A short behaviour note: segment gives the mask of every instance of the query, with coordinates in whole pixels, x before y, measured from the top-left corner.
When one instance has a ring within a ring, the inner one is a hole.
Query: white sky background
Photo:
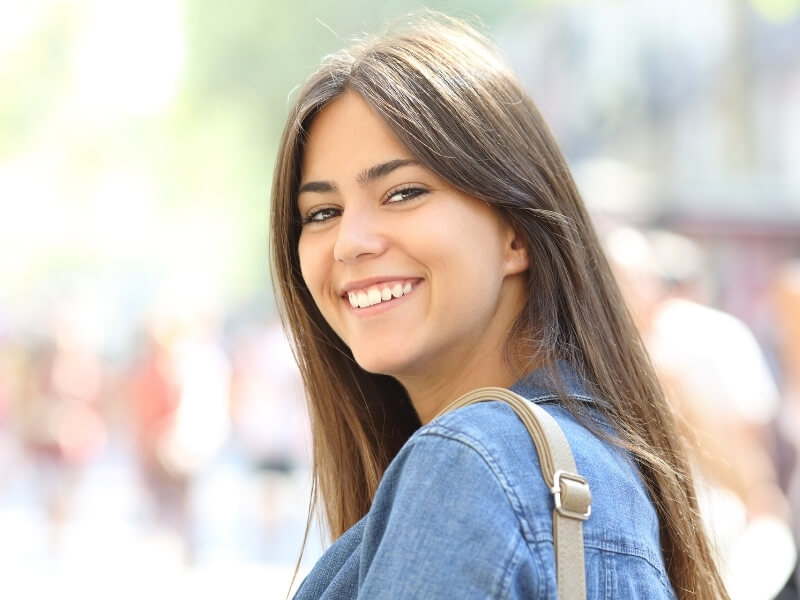
[[[75,44],[70,49],[67,89],[50,114],[43,114],[34,135],[0,163],[0,196],[5,216],[0,222],[4,251],[0,256],[0,301],[23,298],[57,260],[73,255],[80,261],[110,264],[157,264],[162,276],[190,271],[190,265],[204,264],[205,289],[224,288],[226,266],[242,259],[235,254],[238,232],[233,219],[218,205],[210,206],[198,201],[191,211],[169,213],[167,188],[150,167],[134,161],[86,166],[84,173],[74,172],[74,150],[88,138],[106,136],[122,145],[132,129],[154,123],[170,114],[181,88],[187,51],[181,0],[0,0],[0,72],[14,61],[18,52],[54,10],[68,11],[76,26]],[[581,41],[594,49],[585,70],[600,81],[587,91],[601,105],[614,102],[613,90],[633,85],[629,80],[633,69],[625,63],[635,54],[634,41],[644,36],[652,40],[666,36],[672,40],[661,41],[706,62],[722,63],[730,13],[728,0],[710,0],[701,7],[689,0],[656,3],[645,11],[627,3],[571,2],[595,20],[611,20],[608,27],[584,28]],[[684,150],[705,153],[714,142],[713,123],[699,124],[690,121],[674,133],[678,142],[687,130],[692,140]],[[751,0],[751,4],[777,22],[794,17],[800,9],[800,0]],[[800,141],[800,134],[782,136],[783,156],[800,156],[795,150]],[[787,107],[797,98],[797,90],[773,90],[764,93],[785,94]],[[693,169],[702,161],[693,155],[683,161]],[[775,113],[774,103],[766,102],[762,112]],[[696,135],[703,125],[712,133]],[[554,78],[547,86],[565,85]],[[558,130],[558,113],[554,110],[554,127]],[[782,114],[796,115],[797,111],[786,109]],[[547,113],[547,98],[543,98],[543,111]],[[530,42],[530,32],[520,40]]]
[[[199,202],[190,211],[170,210],[166,182],[156,178],[157,165],[101,155],[94,162],[75,164],[84,146],[105,142],[124,147],[129,137],[141,134],[141,128],[156,130],[174,107],[175,96],[180,89],[186,52],[181,0],[36,0],[23,2],[0,0],[0,70],[11,65],[24,45],[54,10],[67,11],[77,29],[69,55],[66,91],[39,120],[32,135],[0,164],[0,197],[4,213],[0,226],[3,251],[0,255],[0,302],[11,306],[28,301],[41,279],[48,279],[61,262],[68,264],[67,270],[154,269],[161,279],[174,282],[178,277],[204,297],[221,293],[226,266],[232,259],[234,233],[231,221],[216,207]],[[195,265],[204,264],[203,277],[191,273]]]

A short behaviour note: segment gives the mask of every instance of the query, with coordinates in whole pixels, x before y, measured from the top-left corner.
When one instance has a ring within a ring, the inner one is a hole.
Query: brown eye
[[[315,209],[309,212],[302,221],[303,225],[315,223],[322,223],[340,215],[340,209],[332,207],[322,207],[324,208]]]
[[[386,200],[387,204],[407,201],[427,193],[428,190],[417,187],[407,187],[392,191],[388,196]]]

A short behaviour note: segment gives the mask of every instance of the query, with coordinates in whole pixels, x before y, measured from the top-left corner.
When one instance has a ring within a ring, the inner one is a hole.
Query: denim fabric
[[[484,599],[557,599],[552,521],[553,498],[541,474],[538,457],[527,430],[510,407],[500,402],[486,402],[456,410],[419,429],[407,442],[386,470],[368,514],[334,543],[317,563],[297,592],[295,599],[426,599],[433,598]],[[661,556],[657,516],[636,468],[626,453],[594,436],[557,403],[542,371],[537,371],[510,389],[539,404],[557,420],[570,443],[579,472],[588,480],[593,494],[592,515],[583,525],[588,599],[675,599]],[[573,372],[562,366],[568,394],[592,404]]]

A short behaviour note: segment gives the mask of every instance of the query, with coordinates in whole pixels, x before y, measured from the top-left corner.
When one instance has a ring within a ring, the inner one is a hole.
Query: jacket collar
[[[557,399],[559,386],[557,381],[553,379],[550,368],[544,366],[535,370],[511,386],[510,390],[534,402],[539,403]],[[583,378],[579,376],[575,368],[571,364],[559,359],[556,363],[556,377],[561,380],[564,390],[568,396],[589,402],[595,401],[590,394]]]

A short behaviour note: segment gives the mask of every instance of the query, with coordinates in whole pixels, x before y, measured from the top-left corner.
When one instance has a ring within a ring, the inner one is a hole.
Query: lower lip
[[[402,296],[367,307],[363,308],[354,308],[350,303],[348,298],[343,299],[350,313],[357,317],[363,318],[375,316],[399,306],[403,304],[405,300],[414,295],[419,287],[423,282],[419,281],[414,284],[412,290]]]

